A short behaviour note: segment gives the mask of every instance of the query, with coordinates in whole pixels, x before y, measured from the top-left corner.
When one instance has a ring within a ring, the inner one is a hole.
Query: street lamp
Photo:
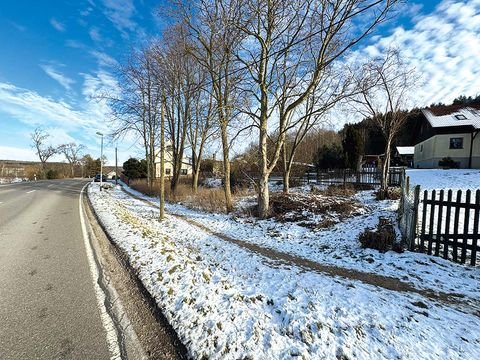
[[[102,190],[103,174],[103,133],[99,132],[96,132],[97,135],[101,136],[101,155],[100,160],[101,164],[100,181],[100,191]]]

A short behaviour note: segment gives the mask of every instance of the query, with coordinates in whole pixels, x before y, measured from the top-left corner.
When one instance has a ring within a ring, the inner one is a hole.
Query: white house
[[[480,136],[477,136],[480,131],[480,106],[465,106],[454,105],[427,109],[423,109],[424,120],[420,126],[417,137],[417,141],[414,152],[414,168],[436,168],[441,167],[438,162],[445,158],[450,158],[458,164],[460,168],[480,168]]]
[[[172,148],[171,144],[166,144],[165,149],[165,165],[164,163],[165,176],[173,176]],[[182,160],[181,172],[180,175],[185,176],[192,175],[193,171],[191,158],[184,157]],[[160,171],[161,166],[160,161],[160,152],[159,150],[155,157],[156,177],[160,177],[161,172]]]

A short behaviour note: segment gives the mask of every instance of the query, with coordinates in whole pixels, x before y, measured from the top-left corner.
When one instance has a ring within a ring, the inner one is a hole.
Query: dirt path
[[[184,221],[206,233],[217,237],[225,241],[236,245],[272,261],[286,265],[299,267],[309,271],[313,271],[333,277],[339,277],[360,282],[393,291],[417,294],[431,300],[453,305],[460,311],[480,317],[480,300],[467,299],[463,294],[440,292],[427,289],[421,289],[417,288],[411,284],[392,277],[335,266],[322,264],[305,258],[233,238],[222,233],[213,231],[204,225],[183,215],[173,214],[168,214]],[[157,204],[134,195],[126,191],[122,188],[122,190],[130,196],[147,204],[156,206]]]

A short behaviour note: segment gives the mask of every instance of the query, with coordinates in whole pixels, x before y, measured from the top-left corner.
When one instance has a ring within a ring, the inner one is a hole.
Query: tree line
[[[56,146],[52,146],[48,141],[50,134],[42,128],[38,127],[30,135],[32,143],[32,147],[39,159],[41,166],[39,173],[34,175],[39,179],[45,178],[50,179],[58,178],[60,175],[57,170],[47,164],[48,160],[52,158],[55,155],[63,155],[69,166],[69,177],[75,177],[76,175],[75,169],[80,167],[80,177],[92,177],[99,173],[101,168],[101,158],[95,159],[89,154],[84,154],[85,146],[81,144],[77,144],[73,142]],[[106,160],[105,156],[102,160],[105,165]]]
[[[148,182],[152,187],[154,177],[159,177],[163,185],[163,170],[156,174],[156,158],[163,166],[165,149],[169,149],[173,166],[170,187],[175,192],[181,172],[182,159],[188,154],[193,163],[192,190],[197,191],[198,176],[206,149],[214,142],[219,142],[222,152],[224,194],[227,212],[233,209],[232,190],[230,185],[232,148],[239,139],[256,137],[255,157],[256,173],[253,179],[257,193],[258,215],[263,218],[269,214],[269,178],[280,162],[283,166],[285,191],[289,192],[289,180],[298,150],[312,132],[325,122],[332,109],[340,103],[349,104],[350,111],[374,119],[386,141],[387,155],[395,137],[405,120],[402,110],[415,80],[413,70],[404,63],[398,51],[390,49],[380,56],[372,59],[356,60],[349,55],[391,16],[398,0],[332,0],[206,0],[178,1],[174,0],[162,6],[159,12],[168,25],[161,34],[142,47],[133,50],[125,64],[118,71],[119,91],[100,95],[110,103],[114,138],[122,138],[128,133],[135,133],[144,149]],[[387,163],[382,180],[382,187],[386,187]]]

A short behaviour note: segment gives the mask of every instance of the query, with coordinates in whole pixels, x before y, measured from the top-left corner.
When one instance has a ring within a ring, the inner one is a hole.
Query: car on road
[[[100,182],[100,177],[102,180],[102,182],[107,182],[107,178],[106,175],[103,175],[97,174],[94,179],[94,182]]]

